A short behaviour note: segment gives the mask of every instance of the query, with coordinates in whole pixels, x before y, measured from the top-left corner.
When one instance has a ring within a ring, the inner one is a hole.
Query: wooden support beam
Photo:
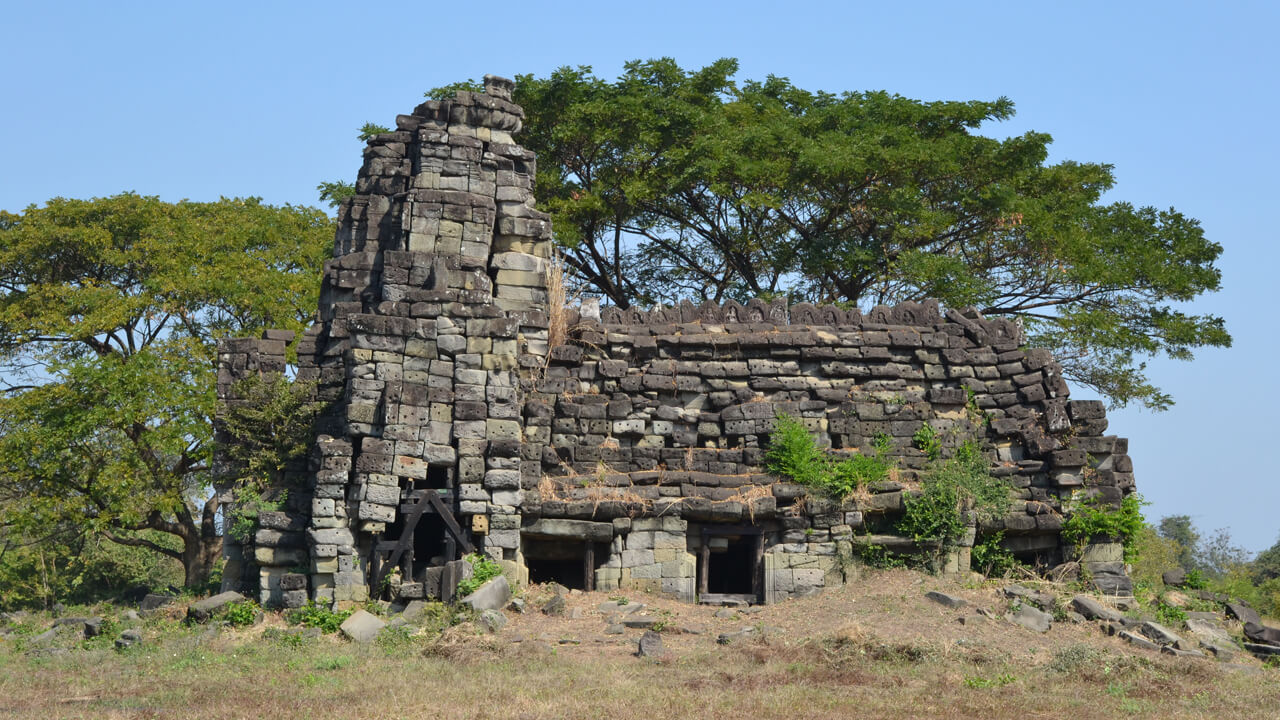
[[[459,525],[455,517],[444,504],[438,493],[427,493],[426,498],[442,518],[450,533],[455,537],[465,553],[474,553],[474,548],[469,539]]]

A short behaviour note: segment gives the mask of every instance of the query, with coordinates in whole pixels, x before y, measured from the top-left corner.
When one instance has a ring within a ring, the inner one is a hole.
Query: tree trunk
[[[223,540],[222,536],[206,537],[198,535],[191,538],[185,538],[181,561],[184,567],[184,584],[186,588],[198,589],[206,586],[213,570],[221,556]]]

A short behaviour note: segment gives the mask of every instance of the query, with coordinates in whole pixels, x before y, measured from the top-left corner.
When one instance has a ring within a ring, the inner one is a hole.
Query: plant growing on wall
[[[1124,545],[1126,562],[1132,562],[1137,548],[1137,541],[1143,531],[1144,521],[1140,511],[1143,501],[1139,495],[1132,493],[1123,498],[1118,508],[1109,506],[1095,498],[1087,500],[1072,511],[1063,523],[1061,534],[1065,541],[1080,547],[1095,539],[1106,538],[1115,538]]]
[[[871,483],[885,479],[891,467],[879,449],[874,455],[857,454],[841,455],[824,451],[817,446],[812,436],[801,420],[786,414],[778,414],[765,459],[766,467],[770,472],[802,485],[813,488],[840,500]]]
[[[964,534],[968,526],[963,515],[965,510],[972,511],[979,521],[1003,516],[1008,510],[1011,502],[1007,485],[990,474],[989,464],[973,440],[961,445],[951,459],[934,461],[922,477],[922,493],[904,498],[904,514],[896,526],[899,532],[918,541],[938,541],[944,544],[953,543]]]

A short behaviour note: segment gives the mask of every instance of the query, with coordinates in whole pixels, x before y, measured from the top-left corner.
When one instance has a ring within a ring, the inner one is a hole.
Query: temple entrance
[[[760,528],[749,526],[704,526],[701,530],[701,541],[697,570],[699,602],[707,604],[761,603],[763,598],[763,535]]]
[[[589,541],[566,539],[547,539],[524,537],[522,543],[524,560],[529,572],[529,582],[534,583],[558,583],[567,588],[587,591],[594,589],[595,571],[608,555],[608,545]]]

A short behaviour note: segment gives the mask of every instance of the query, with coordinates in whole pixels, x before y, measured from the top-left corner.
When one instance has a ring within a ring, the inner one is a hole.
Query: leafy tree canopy
[[[332,222],[321,210],[305,207],[272,207],[254,199],[170,203],[126,193],[92,200],[55,199],[17,214],[0,212],[0,376],[7,383],[0,395],[0,523],[29,537],[59,531],[96,532],[123,544],[145,547],[183,561],[189,586],[204,582],[222,546],[217,524],[220,496],[209,491],[217,337],[255,334],[265,327],[301,328],[316,306],[321,265],[332,237]],[[157,531],[177,537],[182,549],[148,539],[141,531]]]
[[[977,132],[1015,114],[1011,100],[923,102],[880,91],[837,93],[803,90],[781,76],[736,83],[737,61],[725,58],[698,70],[686,70],[670,59],[631,62],[613,82],[593,75],[590,67],[564,67],[545,77],[519,76],[514,97],[528,114],[520,141],[538,154],[537,197],[553,217],[557,241],[582,290],[620,306],[786,295],[792,300],[866,307],[934,297],[953,307],[973,305],[987,315],[1021,319],[1032,345],[1052,348],[1071,380],[1100,392],[1118,406],[1133,402],[1163,410],[1173,401],[1144,375],[1144,360],[1159,355],[1189,360],[1196,348],[1231,344],[1222,317],[1187,314],[1178,305],[1219,288],[1221,246],[1206,239],[1198,222],[1176,211],[1101,200],[1115,182],[1111,165],[1086,162],[1046,163],[1051,136],[1037,131],[997,140]],[[435,98],[481,87],[472,79],[428,91]]]

